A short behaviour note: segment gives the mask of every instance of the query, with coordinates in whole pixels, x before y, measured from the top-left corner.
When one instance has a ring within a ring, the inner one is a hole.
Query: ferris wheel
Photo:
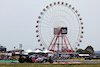
[[[56,52],[73,52],[78,49],[76,48],[81,45],[79,44],[82,42],[83,34],[84,33],[83,30],[84,27],[83,26],[82,18],[80,18],[80,15],[76,9],[70,5],[67,4],[69,3],[59,2],[55,2],[53,3],[52,3],[46,6],[46,9],[45,7],[41,13],[40,11],[40,16],[38,16],[38,18],[36,28],[36,33],[37,33],[36,37],[38,38],[38,42],[40,42],[40,46],[44,47],[49,50]]]

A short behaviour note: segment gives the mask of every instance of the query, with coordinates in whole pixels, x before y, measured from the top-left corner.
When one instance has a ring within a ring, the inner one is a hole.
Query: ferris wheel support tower
[[[67,37],[65,34],[67,34],[67,28],[63,28],[64,27],[60,28],[60,30],[58,32],[56,31],[53,32],[57,34],[54,34],[54,36],[48,48],[48,50],[54,51],[53,52],[76,52],[73,49]],[[57,51],[54,50],[55,46],[57,45],[57,48],[58,50]],[[64,44],[67,50],[65,51],[63,50]],[[62,41],[61,41],[61,43],[59,43],[59,38],[61,38]],[[59,45],[61,45],[61,49],[59,48]],[[68,44],[70,46],[71,49],[69,49]],[[56,30],[57,28],[53,29]],[[68,41],[68,43],[66,41]],[[52,47],[50,48],[50,47]],[[59,29],[59,28],[58,29]],[[57,40],[58,40],[58,41]],[[60,49],[60,50],[59,49]]]

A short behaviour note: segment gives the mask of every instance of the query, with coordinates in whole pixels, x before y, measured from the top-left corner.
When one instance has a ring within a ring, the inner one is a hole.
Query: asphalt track
[[[61,64],[67,64],[65,63],[72,64],[92,64],[96,63],[94,64],[98,63],[96,64],[100,63],[100,60],[57,60],[57,61],[53,63],[58,64],[56,63]]]
[[[54,64],[100,64],[100,60],[58,60],[55,62],[52,63]],[[19,62],[8,62],[10,63],[4,62],[0,62],[0,64],[19,64]],[[44,63],[42,64],[51,64],[48,62]]]

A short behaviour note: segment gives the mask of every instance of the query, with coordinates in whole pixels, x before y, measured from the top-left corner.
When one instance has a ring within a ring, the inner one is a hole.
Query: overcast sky
[[[45,6],[51,3],[60,1],[61,2],[63,1],[68,3],[69,4],[70,4],[77,9],[83,19],[82,21],[84,22],[84,38],[82,39],[83,41],[81,44],[81,46],[79,48],[85,49],[88,45],[90,45],[94,47],[94,50],[99,51],[100,49],[100,0],[0,0],[0,44],[7,47],[7,50],[11,50],[14,49],[14,45],[17,48],[19,48],[19,45],[20,43],[24,45],[23,46],[22,48],[25,50],[30,49],[34,50],[36,48],[40,48],[38,41],[37,43],[36,32],[35,33],[36,29],[36,27],[35,29],[37,19],[39,18],[37,18],[40,14],[40,13]]]

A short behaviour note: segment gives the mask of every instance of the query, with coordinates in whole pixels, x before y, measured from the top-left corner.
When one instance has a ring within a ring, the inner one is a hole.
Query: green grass
[[[37,63],[13,63],[11,64],[0,64],[0,67],[100,67],[100,64],[49,64]]]

